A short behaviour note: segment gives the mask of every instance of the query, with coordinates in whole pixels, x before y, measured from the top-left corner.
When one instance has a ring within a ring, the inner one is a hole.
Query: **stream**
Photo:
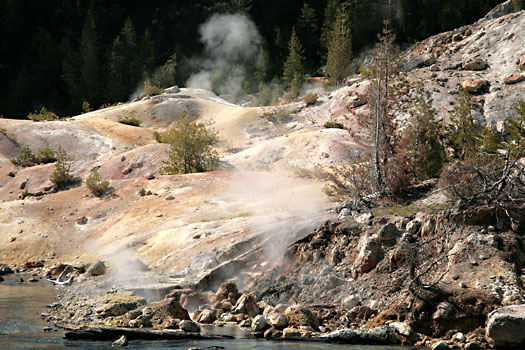
[[[63,331],[58,331],[42,320],[41,313],[45,311],[45,306],[54,302],[57,294],[56,288],[46,281],[30,282],[19,283],[20,276],[3,276],[6,280],[0,283],[0,349],[117,349],[108,342],[80,341],[63,340]],[[279,342],[256,339],[229,339],[225,340],[213,340],[155,341],[130,341],[128,349],[186,350],[193,347],[204,349],[216,346],[222,347],[226,350],[246,350],[250,349],[271,350],[339,350],[345,349],[358,350],[405,350],[409,348],[397,346],[366,346],[300,342]],[[47,327],[54,330],[43,330]]]

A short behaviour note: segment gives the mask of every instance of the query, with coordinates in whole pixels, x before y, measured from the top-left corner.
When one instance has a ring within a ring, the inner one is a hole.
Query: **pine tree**
[[[80,72],[80,76],[82,87],[83,100],[93,104],[98,104],[100,89],[100,74],[101,69],[98,56],[99,54],[99,38],[96,29],[92,7],[90,7],[84,25],[81,35],[80,50],[81,65]]]
[[[463,160],[471,158],[477,154],[476,145],[481,135],[479,130],[474,121],[472,111],[474,107],[474,102],[470,94],[464,90],[461,90],[459,96],[458,94],[457,102],[450,116],[450,122],[447,127],[447,138],[448,146],[452,148],[454,153],[453,153],[452,157],[456,159]]]
[[[140,62],[138,62],[141,67],[142,74],[147,75],[151,73],[155,67],[155,60],[156,62],[155,53],[155,45],[152,38],[151,33],[148,29],[146,29],[140,41],[139,48],[140,46],[139,54]]]
[[[287,59],[284,65],[283,79],[288,86],[295,92],[298,92],[304,80],[304,60],[303,53],[304,51],[294,28],[292,32],[291,38],[289,44],[289,54]]]
[[[136,34],[131,19],[127,18],[122,29],[113,42],[109,64],[109,77],[108,94],[110,99],[114,101],[118,100],[127,99],[128,92],[133,89],[141,74],[138,63],[137,56],[137,47]]]
[[[175,69],[177,64],[175,52],[165,63],[165,64],[158,68],[153,75],[151,79],[151,85],[164,89],[175,85]]]
[[[301,14],[298,20],[297,27],[297,32],[299,40],[302,42],[306,59],[306,65],[309,71],[313,71],[314,67],[318,64],[317,58],[319,41],[318,38],[318,27],[316,14],[314,9],[305,2],[301,10]]]
[[[339,8],[340,8],[340,0],[329,0],[325,9],[324,16],[324,20],[322,28],[322,32],[320,38],[320,44],[322,51],[322,57],[325,61],[327,58],[327,54],[331,41],[331,35],[333,31]]]
[[[251,11],[252,5],[252,0],[230,0],[229,8],[230,12],[235,13],[247,14]]]
[[[336,20],[334,24],[330,38],[326,68],[326,72],[330,83],[335,85],[339,85],[343,83],[344,79],[350,72],[350,65],[352,61],[352,45],[351,40],[350,17],[348,6],[341,6],[338,11]]]
[[[514,10],[517,12],[522,10],[525,9],[525,0],[513,0]]]

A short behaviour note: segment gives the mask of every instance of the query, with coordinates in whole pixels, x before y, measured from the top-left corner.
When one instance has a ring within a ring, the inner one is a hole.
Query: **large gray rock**
[[[219,263],[215,255],[210,253],[204,252],[198,252],[200,253],[196,254],[191,263],[190,267],[191,271],[202,271],[210,269],[215,267],[220,264]]]
[[[485,19],[492,19],[501,17],[509,14],[513,12],[514,10],[513,0],[509,0],[502,3],[493,8],[485,17]]]
[[[501,308],[494,311],[489,315],[486,328],[486,336],[490,344],[495,347],[518,348],[523,349],[525,346],[525,305],[515,305]]]
[[[97,261],[97,262],[89,266],[89,267],[86,272],[90,275],[95,276],[104,275],[106,272],[106,267],[103,261]]]
[[[383,252],[378,235],[367,236],[369,235],[364,235],[360,240],[358,247],[359,252],[353,266],[353,271],[354,279],[372,270],[379,262],[384,256]]]

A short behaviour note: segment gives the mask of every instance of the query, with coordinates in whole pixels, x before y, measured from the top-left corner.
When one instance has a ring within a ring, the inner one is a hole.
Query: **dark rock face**
[[[498,309],[491,313],[489,316],[486,327],[486,336],[490,343],[495,347],[519,348],[522,349],[525,347],[525,305],[515,305]]]

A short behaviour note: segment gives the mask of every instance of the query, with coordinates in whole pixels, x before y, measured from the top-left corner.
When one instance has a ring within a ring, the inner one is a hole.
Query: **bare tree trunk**
[[[378,190],[381,189],[383,181],[380,166],[379,154],[380,142],[380,138],[382,115],[382,87],[381,83],[383,70],[383,61],[381,58],[379,63],[380,63],[377,81],[377,93],[375,111],[374,139],[374,156],[374,178],[376,187]]]

